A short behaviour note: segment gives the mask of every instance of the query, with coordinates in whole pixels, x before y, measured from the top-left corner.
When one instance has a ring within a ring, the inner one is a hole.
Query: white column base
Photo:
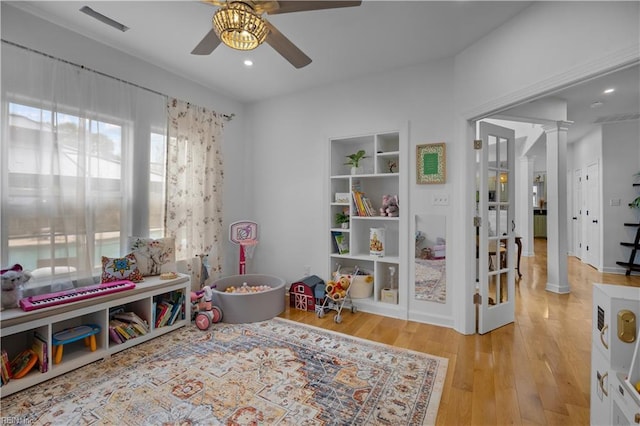
[[[545,289],[548,291],[559,294],[566,294],[570,293],[570,288],[568,284],[562,285],[560,285],[552,283],[547,282]]]

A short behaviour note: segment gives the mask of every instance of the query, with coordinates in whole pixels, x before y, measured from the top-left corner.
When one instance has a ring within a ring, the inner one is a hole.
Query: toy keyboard
[[[127,280],[123,280],[82,287],[74,289],[28,297],[20,300],[19,304],[23,311],[30,311],[57,305],[69,303],[100,296],[135,288],[135,283]]]

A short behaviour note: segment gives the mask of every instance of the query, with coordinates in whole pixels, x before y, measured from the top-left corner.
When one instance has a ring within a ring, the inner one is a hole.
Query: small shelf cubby
[[[74,363],[74,361],[87,357],[93,358],[98,350],[104,350],[107,346],[107,342],[105,338],[107,329],[107,318],[104,311],[100,310],[101,311],[89,312],[83,315],[77,316],[52,323],[52,337],[57,333],[69,329],[85,325],[96,325],[100,327],[100,332],[95,336],[97,351],[91,351],[90,347],[86,345],[84,339],[64,344],[62,350],[63,353],[60,364],[55,364],[55,347],[52,342],[51,346],[52,358],[51,358],[54,370],[60,365],[64,363]]]

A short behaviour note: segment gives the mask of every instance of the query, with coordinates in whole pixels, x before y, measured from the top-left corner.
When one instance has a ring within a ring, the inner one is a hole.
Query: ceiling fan
[[[270,15],[304,11],[359,6],[362,1],[328,1],[286,0],[282,1],[270,0],[204,0],[202,1],[219,7],[212,19],[213,28],[209,31],[193,50],[190,54],[199,55],[209,55],[221,43],[238,50],[252,50],[265,41],[296,68],[302,68],[313,61],[261,15],[266,14]]]

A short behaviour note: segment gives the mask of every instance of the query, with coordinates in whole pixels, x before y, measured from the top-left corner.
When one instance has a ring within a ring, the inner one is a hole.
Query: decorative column
[[[567,211],[567,132],[571,122],[563,121],[557,121],[543,126],[546,135],[547,169],[547,268],[548,272],[546,290],[557,293],[564,294],[570,292],[567,267],[568,248]]]
[[[518,219],[516,222],[516,235],[521,237],[522,245],[522,257],[535,256],[534,247],[533,216],[533,204],[532,195],[533,179],[535,158],[527,156],[523,156],[518,158],[518,165],[516,169],[518,173],[516,193],[517,200],[516,209],[518,213]]]

